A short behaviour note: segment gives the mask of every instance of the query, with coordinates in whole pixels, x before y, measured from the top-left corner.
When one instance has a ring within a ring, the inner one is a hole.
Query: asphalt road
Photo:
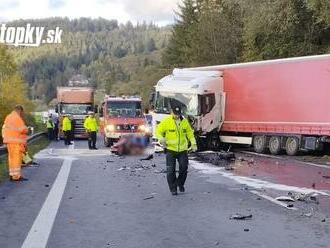
[[[330,241],[330,220],[327,212],[314,203],[294,203],[297,210],[288,209],[265,198],[255,194],[255,190],[262,195],[273,196],[274,192],[278,192],[278,184],[271,184],[266,190],[262,189],[245,175],[226,174],[214,167],[195,162],[191,162],[186,188],[186,193],[173,196],[169,193],[165,176],[162,172],[165,168],[165,159],[163,155],[155,155],[154,160],[140,162],[138,157],[126,157],[122,158],[111,156],[108,150],[88,151],[86,141],[76,141],[74,146],[67,148],[60,142],[54,142],[37,156],[40,166],[24,169],[24,175],[30,179],[28,182],[18,183],[5,182],[0,185],[0,247],[61,248],[71,247],[88,248],[114,247],[129,248],[169,247],[184,248],[225,247],[229,248],[256,247],[274,248],[329,247]],[[231,220],[230,216],[237,213],[251,215],[251,220]],[[313,209],[312,215],[308,217],[304,215],[309,209]]]

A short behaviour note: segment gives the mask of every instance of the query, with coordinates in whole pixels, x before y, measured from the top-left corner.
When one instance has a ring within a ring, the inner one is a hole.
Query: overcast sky
[[[0,21],[7,21],[16,19],[39,18],[59,16],[72,18],[85,17],[90,17],[94,18],[101,17],[108,19],[117,19],[119,22],[124,23],[130,20],[134,23],[145,20],[149,22],[152,21],[160,25],[165,25],[174,22],[174,12],[177,8],[177,5],[180,0],[0,0]]]

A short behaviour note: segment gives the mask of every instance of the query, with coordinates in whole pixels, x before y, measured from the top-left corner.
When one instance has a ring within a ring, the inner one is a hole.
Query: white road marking
[[[257,191],[253,190],[250,191],[250,192],[269,201],[290,210],[298,210],[297,208],[293,207],[288,207],[288,204],[286,204],[277,200],[276,199],[269,196],[261,193]]]
[[[47,244],[48,240],[50,234],[58,211],[63,194],[67,183],[72,163],[74,159],[66,158],[64,161],[55,181],[41,209],[30,230],[21,248],[45,248]]]
[[[279,191],[288,191],[306,194],[310,194],[315,193],[320,195],[329,196],[330,192],[328,191],[318,190],[302,187],[293,186],[275,183],[270,182],[255,178],[251,178],[243,176],[239,176],[229,172],[225,171],[224,168],[214,166],[210,164],[202,163],[195,161],[190,161],[191,166],[205,174],[218,174],[222,176],[233,180],[240,184],[249,186],[249,187],[257,189],[273,189]]]

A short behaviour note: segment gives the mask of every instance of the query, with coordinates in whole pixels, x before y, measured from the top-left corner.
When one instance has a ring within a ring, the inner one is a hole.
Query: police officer
[[[186,179],[187,175],[188,163],[188,141],[190,142],[192,151],[197,151],[197,147],[193,129],[191,127],[187,119],[182,116],[180,106],[172,106],[171,115],[160,122],[156,130],[156,134],[159,141],[164,147],[166,152],[167,179],[168,185],[172,195],[177,195],[177,186],[180,192],[184,192],[185,190],[184,186]],[[176,176],[176,159],[179,164],[179,177]]]
[[[46,123],[46,125],[48,132],[48,138],[50,141],[53,140],[54,134],[54,125],[52,117],[52,114],[50,114]]]
[[[98,129],[98,125],[95,117],[94,112],[90,111],[88,113],[88,117],[85,119],[84,124],[84,129],[85,127],[87,134],[88,132],[88,145],[90,150],[92,149],[97,150],[96,145],[97,133]]]
[[[62,130],[64,134],[64,141],[65,145],[69,145],[73,144],[71,142],[71,140],[72,124],[70,118],[69,119],[69,115],[66,114],[63,119],[62,124]]]

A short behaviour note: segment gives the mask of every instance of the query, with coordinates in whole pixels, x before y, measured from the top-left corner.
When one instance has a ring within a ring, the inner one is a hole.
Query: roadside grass
[[[41,150],[47,147],[49,143],[49,139],[48,141],[47,137],[41,137],[32,143],[28,145],[28,150],[30,155],[32,156]],[[5,178],[9,177],[8,176],[7,156],[7,155],[0,157],[0,182],[2,182]]]

